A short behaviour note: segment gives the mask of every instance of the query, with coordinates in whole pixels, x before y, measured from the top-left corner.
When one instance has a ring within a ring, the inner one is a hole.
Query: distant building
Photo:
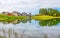
[[[7,14],[11,12],[9,12],[2,12],[2,14]]]
[[[5,14],[11,16],[11,15],[18,16],[31,16],[31,13],[27,14],[26,12],[22,12],[22,13],[15,11],[11,12],[13,13],[7,12],[2,12],[2,14]]]
[[[24,12],[22,12],[22,16],[27,16],[28,14]]]
[[[6,14],[9,16],[13,16],[13,14],[11,13]]]
[[[29,13],[28,16],[31,16],[31,13]]]
[[[11,13],[15,16],[21,16],[21,13],[16,11],[14,11]]]
[[[9,12],[3,12],[1,13],[9,16],[10,16],[13,14]]]

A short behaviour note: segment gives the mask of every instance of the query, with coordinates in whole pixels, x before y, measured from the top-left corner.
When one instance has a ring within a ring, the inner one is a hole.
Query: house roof
[[[14,11],[11,13],[20,13],[18,11]]]
[[[11,12],[13,13],[22,14],[19,12],[15,11]]]

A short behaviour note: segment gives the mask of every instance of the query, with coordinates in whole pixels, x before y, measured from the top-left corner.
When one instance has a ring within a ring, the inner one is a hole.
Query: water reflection
[[[0,28],[0,38],[40,38],[41,37],[42,38],[42,36],[40,36],[40,34],[43,35],[44,38],[44,35],[42,31],[41,33],[37,30],[31,30],[21,29],[17,29],[7,28],[9,29],[5,28]],[[37,31],[38,31],[38,32],[37,33]],[[32,36],[32,34],[33,34],[33,35]],[[37,34],[39,35],[36,35]]]
[[[47,20],[37,20],[39,21],[39,25],[42,26],[55,26],[60,23],[60,19],[56,18],[55,19]]]
[[[12,21],[11,20],[9,21],[0,21],[1,22],[4,24],[11,24],[9,23],[16,24],[23,23],[27,23],[28,20],[30,24],[31,22],[31,20],[27,19],[29,20],[25,19],[19,19],[21,20],[17,19]]]
[[[39,24],[41,26],[55,26],[60,23],[60,19],[56,18],[55,19],[45,20],[34,20],[34,22],[38,21],[37,24]],[[1,22],[4,24],[10,24],[10,23],[14,24],[18,24],[23,23],[23,24],[28,22],[28,20],[30,24],[31,22],[31,25],[33,21],[30,19],[21,19],[19,20],[18,19],[11,21],[12,20],[8,21],[0,21]]]
[[[43,27],[39,29],[32,29],[34,28],[30,29],[20,28],[9,28],[3,27],[5,28],[1,27],[3,28],[0,27],[0,38],[60,38],[60,28],[59,30],[60,27],[47,27],[43,28]]]
[[[57,18],[56,19],[51,19],[51,20],[34,20],[34,21],[30,20],[30,19],[20,19],[20,20],[17,19],[13,21],[0,21],[0,22],[2,22],[3,24],[10,24],[10,26],[8,25],[7,27],[6,25],[4,26],[4,25],[0,25],[0,38],[60,38],[60,27],[57,26],[57,24],[59,24],[60,23],[60,19],[57,19]],[[37,27],[37,25],[40,25],[40,26],[45,26],[45,27],[36,28]],[[19,24],[19,26],[17,25],[16,26],[11,26],[12,24]],[[29,25],[27,24],[25,25],[25,23],[27,23],[29,21]],[[52,26],[52,27],[46,27],[46,26]],[[36,27],[32,27],[36,25]],[[35,23],[32,23],[32,22],[35,22]],[[11,22],[12,24],[10,24]],[[24,25],[22,25],[23,23]],[[21,23],[21,25],[20,24]],[[36,25],[36,24],[38,24]],[[21,25],[22,25],[22,26]],[[24,25],[25,25],[25,26]],[[28,26],[27,25],[28,25]],[[29,26],[30,25],[30,26]],[[9,27],[8,26],[9,26]],[[11,26],[11,27],[10,26]],[[23,26],[24,26],[24,27]],[[27,28],[28,27],[28,28]]]

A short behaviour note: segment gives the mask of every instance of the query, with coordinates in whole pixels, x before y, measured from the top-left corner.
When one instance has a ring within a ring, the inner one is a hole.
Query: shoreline
[[[33,19],[40,20],[48,20],[56,18],[60,18],[60,17],[51,16],[45,15],[41,16],[34,16],[30,17]]]

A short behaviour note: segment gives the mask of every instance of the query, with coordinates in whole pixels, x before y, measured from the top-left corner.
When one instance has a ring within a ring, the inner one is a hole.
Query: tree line
[[[59,18],[53,18],[55,19],[45,20],[36,20],[39,21],[39,25],[42,26],[55,26],[60,23],[59,19],[60,20]]]
[[[60,11],[56,9],[50,8],[43,8],[39,9],[39,14],[41,15],[45,15],[56,16],[60,16]]]

